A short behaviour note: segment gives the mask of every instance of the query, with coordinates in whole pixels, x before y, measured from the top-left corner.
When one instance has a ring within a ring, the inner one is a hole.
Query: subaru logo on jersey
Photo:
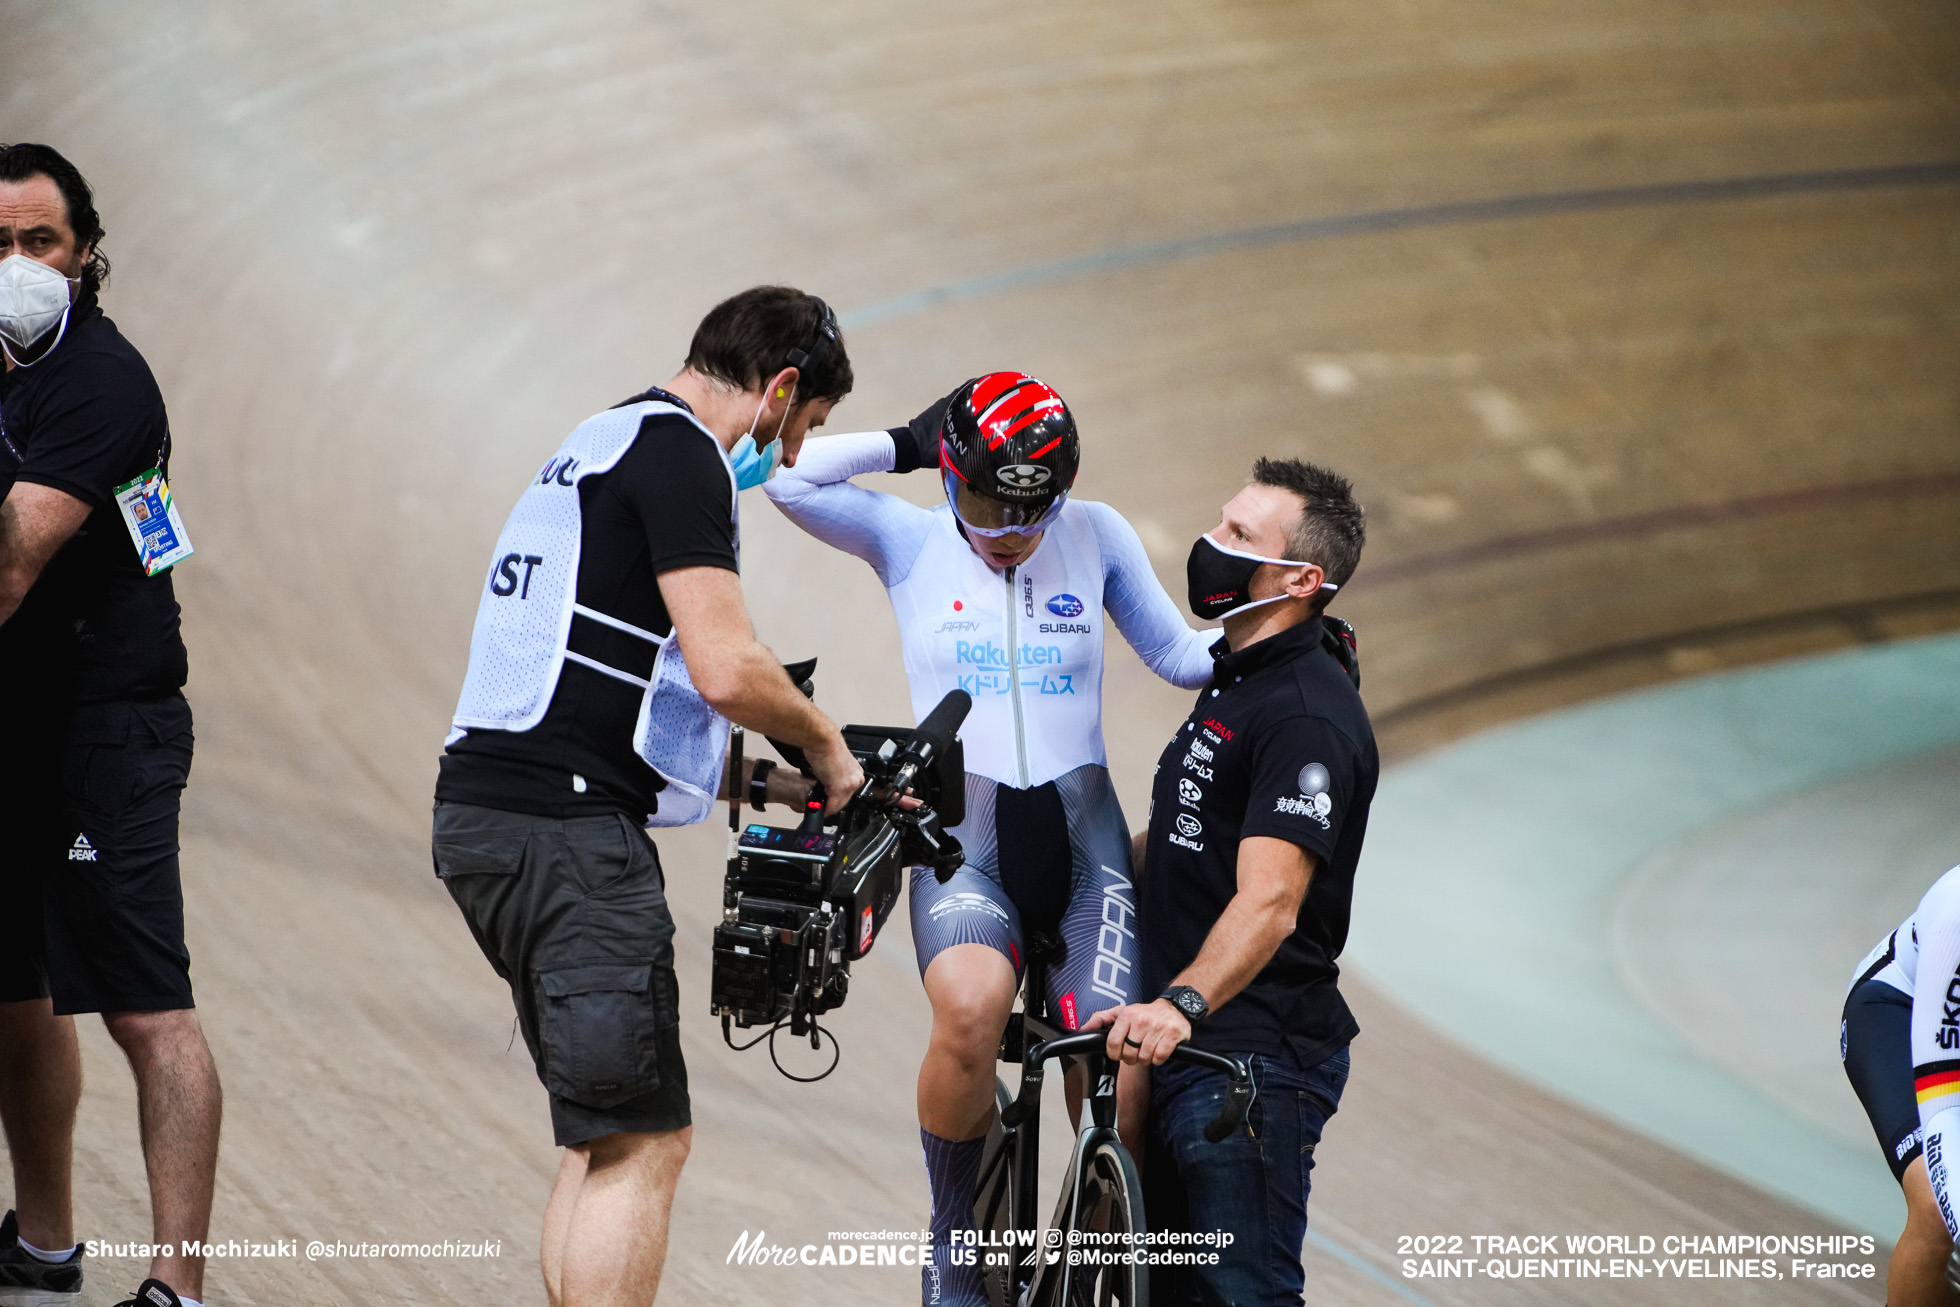
[[[996,474],[999,481],[1008,486],[1020,489],[1027,489],[1040,486],[1048,481],[1052,474],[1048,468],[1032,464],[1016,464],[998,468]]]
[[[1062,593],[1051,597],[1046,603],[1047,610],[1056,615],[1065,618],[1079,616],[1085,610],[1081,600],[1070,594]]]
[[[1189,838],[1194,838],[1202,833],[1202,825],[1200,821],[1189,814],[1179,812],[1175,818],[1175,824],[1179,833]]]

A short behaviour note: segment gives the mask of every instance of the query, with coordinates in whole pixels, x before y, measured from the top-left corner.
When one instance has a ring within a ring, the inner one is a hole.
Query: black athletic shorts
[[[672,943],[675,928],[664,895],[664,878],[654,845],[630,819],[621,814],[553,818],[440,801],[434,806],[433,862],[488,960],[510,987],[521,1032],[549,1097],[556,1144],[567,1146],[618,1133],[666,1132],[692,1124],[686,1073],[678,1037],[679,1012]]]
[[[1912,997],[1883,981],[1867,980],[1854,987],[1847,997],[1842,1016],[1840,1050],[1848,1079],[1866,1112],[1895,1177],[1901,1180],[1908,1165],[1922,1154],[1911,1045]]]
[[[0,1002],[51,997],[56,1014],[186,1009],[194,1006],[185,941],[178,838],[181,796],[194,754],[191,712],[182,695],[85,705],[68,710],[64,721],[45,714],[17,735],[10,729],[0,777],[0,934]]]

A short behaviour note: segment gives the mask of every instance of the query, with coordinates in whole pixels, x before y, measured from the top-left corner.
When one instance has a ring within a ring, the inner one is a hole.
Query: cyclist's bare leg
[[[930,1042],[918,1076],[918,1118],[923,1129],[951,1141],[985,1136],[994,1114],[993,1082],[999,1041],[1016,993],[1016,978],[1012,963],[1001,952],[985,944],[957,944],[938,953],[925,970],[924,985],[934,1013]]]
[[[1915,1158],[1909,1165],[1902,1180],[1908,1211],[1906,1226],[1895,1247],[1887,1272],[1887,1307],[1954,1307],[1960,1300],[1946,1285],[1944,1275],[1953,1244],[1939,1211],[1923,1158]]]

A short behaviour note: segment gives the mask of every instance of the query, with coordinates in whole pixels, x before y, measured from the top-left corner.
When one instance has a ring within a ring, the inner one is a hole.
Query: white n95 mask
[[[0,338],[22,349],[33,346],[60,322],[65,332],[65,321],[71,307],[70,280],[57,269],[22,255],[16,254],[0,260]]]

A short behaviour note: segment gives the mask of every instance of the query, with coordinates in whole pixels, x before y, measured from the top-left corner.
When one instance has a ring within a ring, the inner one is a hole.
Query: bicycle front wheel
[[[1148,1307],[1148,1267],[1137,1264],[1134,1256],[1142,1252],[1146,1225],[1140,1179],[1131,1155],[1121,1143],[1111,1139],[1099,1144],[1086,1159],[1072,1225],[1083,1236],[1072,1244],[1064,1232],[1064,1252],[1071,1248],[1083,1254],[1079,1263],[1069,1269],[1066,1307]]]

